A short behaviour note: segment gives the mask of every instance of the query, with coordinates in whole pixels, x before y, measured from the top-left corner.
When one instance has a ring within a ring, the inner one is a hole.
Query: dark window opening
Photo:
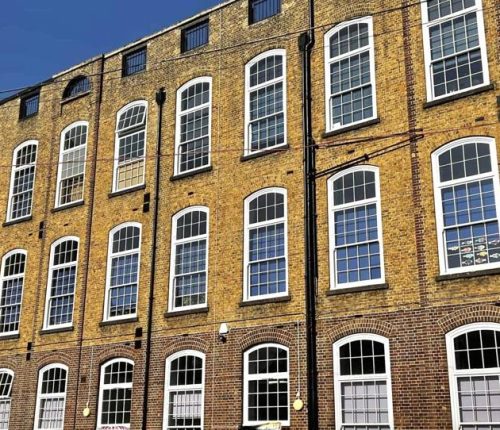
[[[130,53],[123,55],[123,61],[122,72],[123,70],[122,76],[128,76],[133,75],[141,72],[146,69],[147,55],[147,51],[145,47]]]
[[[87,92],[90,91],[90,80],[85,76],[78,76],[70,81],[64,91],[63,95],[63,99],[68,99]]]
[[[281,0],[249,0],[249,18],[250,24],[256,23],[260,21],[264,20],[278,14],[281,12]]]
[[[39,108],[39,93],[35,93],[37,94],[32,94],[25,97],[21,99],[20,119],[22,119],[34,116],[34,115],[38,114]]]
[[[208,44],[209,40],[209,21],[207,20],[182,30],[182,35],[181,52],[186,52],[191,50]]]

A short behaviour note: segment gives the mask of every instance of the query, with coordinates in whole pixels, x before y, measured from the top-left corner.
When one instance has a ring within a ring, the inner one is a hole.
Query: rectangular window
[[[32,94],[25,97],[21,99],[20,117],[21,119],[28,118],[34,116],[38,114],[39,108],[39,93],[35,93],[37,94]]]
[[[249,0],[249,16],[250,24],[256,23],[260,21],[264,20],[278,14],[281,12],[281,0]]]
[[[209,21],[207,20],[182,30],[182,39],[181,52],[186,52],[191,50],[208,44],[209,40]]]
[[[424,33],[426,47],[425,54],[428,85],[428,96],[430,100],[483,85],[488,83],[487,59],[481,5],[481,0],[460,0],[456,1],[444,0],[430,0],[423,3]]]
[[[145,47],[127,54],[123,54],[123,63],[122,76],[128,76],[133,75],[141,72],[146,69],[147,55],[147,51]]]

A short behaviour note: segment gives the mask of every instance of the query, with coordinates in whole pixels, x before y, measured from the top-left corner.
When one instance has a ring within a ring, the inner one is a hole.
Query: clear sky
[[[152,33],[222,2],[222,0],[88,0],[81,2],[73,0],[3,0],[0,13],[0,91],[34,84],[48,78],[54,74],[91,57],[107,52]]]

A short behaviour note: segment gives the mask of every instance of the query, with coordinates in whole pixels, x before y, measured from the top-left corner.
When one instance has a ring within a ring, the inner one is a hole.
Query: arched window
[[[500,324],[488,323],[477,323],[461,327],[447,334],[446,338],[450,381],[453,428],[464,430],[490,429],[495,430],[500,428]]]
[[[448,96],[454,93],[466,91],[489,83],[489,77],[483,17],[483,4],[481,0],[471,0],[450,2],[446,0],[421,1],[423,24],[424,52],[427,87],[427,97],[429,101]]]
[[[175,170],[175,174],[181,174],[200,169],[210,165],[211,119],[211,90],[212,78],[208,77],[203,77],[192,80],[180,88],[177,93],[177,117]]]
[[[147,106],[147,101],[137,101],[126,106],[118,112],[117,119],[115,151],[114,180],[113,191],[119,191],[135,187],[144,184],[145,166],[146,142]]]
[[[66,87],[63,94],[63,99],[67,99],[72,98],[90,91],[90,81],[88,77],[84,76],[77,76],[76,78],[72,79]]]
[[[9,426],[11,406],[12,386],[14,376],[13,372],[7,369],[0,369],[0,430],[8,430]]]
[[[382,236],[382,227],[378,168],[370,166],[361,166],[339,173],[328,180],[330,214],[329,215],[331,266],[331,288],[338,288],[355,287],[383,283],[385,279],[384,274]]]
[[[27,141],[17,147],[14,153],[11,178],[8,207],[7,221],[13,221],[31,216],[32,212],[32,205],[35,176],[38,141]]]
[[[208,224],[209,212],[207,207],[193,207],[182,211],[173,217],[170,287],[170,311],[206,307],[207,301],[208,242]]]
[[[327,131],[332,131],[376,118],[376,104],[375,67],[373,35],[373,24],[372,17],[365,17],[340,24],[325,34],[326,97]]]
[[[2,262],[0,277],[0,336],[8,336],[19,332],[22,299],[26,266],[26,259],[27,253],[23,250],[15,250],[10,252],[3,257]]]
[[[244,353],[244,409],[243,413],[244,425],[253,426],[273,421],[279,421],[284,426],[290,425],[289,401],[289,349],[281,345],[268,343],[256,346]]]
[[[133,381],[134,361],[122,358],[109,361],[101,367],[99,398],[98,413],[98,429],[126,429],[130,428],[132,407],[132,395]]]
[[[361,429],[394,430],[392,404],[392,395],[389,344],[387,339],[377,335],[369,334],[357,334],[341,339],[333,345],[334,367],[335,421],[337,430]]]
[[[49,429],[64,430],[64,422],[67,386],[67,376],[68,370],[67,366],[60,364],[51,364],[41,369],[39,373],[37,399],[37,404],[35,418],[35,430]]]
[[[499,183],[496,148],[494,139],[483,137],[470,137],[447,144],[432,155],[440,267],[442,274],[482,270],[500,266],[500,241],[498,203],[499,199]]]
[[[276,49],[259,55],[246,65],[245,71],[246,89],[245,130],[245,154],[248,155],[287,144],[286,131],[286,51],[282,49]]]
[[[268,297],[288,295],[287,278],[288,269],[287,264],[287,191],[282,188],[268,188],[253,194],[245,200],[245,245],[244,268],[244,300],[256,300]]]
[[[125,223],[115,228],[110,232],[109,239],[107,283],[105,301],[105,320],[109,320],[124,319],[134,317],[137,312],[137,302],[139,283],[140,257],[141,243],[141,224],[137,223]]]
[[[73,318],[74,297],[76,288],[78,257],[79,239],[75,237],[65,237],[55,242],[51,247],[50,263],[46,299],[45,323],[43,328],[60,328],[72,326]]]
[[[167,359],[166,364],[165,400],[164,409],[164,430],[187,430],[191,429],[196,430],[202,430],[204,418],[203,414],[204,408],[204,367],[205,357],[202,353],[195,351],[187,350],[175,354]]]
[[[61,141],[56,196],[56,207],[60,207],[82,201],[84,196],[84,185],[87,144],[88,122],[81,121],[70,125],[61,134]]]

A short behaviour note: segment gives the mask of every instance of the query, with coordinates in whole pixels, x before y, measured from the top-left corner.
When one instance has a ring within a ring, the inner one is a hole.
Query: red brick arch
[[[172,341],[172,339],[166,339],[166,342],[171,342],[166,345],[163,355],[163,359],[166,360],[170,356],[178,352],[185,350],[193,350],[207,354],[210,349],[209,344],[203,339],[199,337],[191,336],[186,336],[188,337],[179,338]],[[158,343],[158,339],[154,342]]]
[[[370,318],[360,318],[357,319],[346,321],[334,327],[327,332],[327,336],[331,344],[349,335],[363,333],[370,333],[375,334],[389,338],[393,335],[393,326],[386,322]]]
[[[447,333],[456,328],[473,323],[482,322],[491,322],[500,323],[500,307],[489,305],[477,305],[464,308],[454,312],[438,320],[437,322],[444,334]]]
[[[263,343],[278,343],[284,346],[290,347],[293,343],[293,336],[289,331],[273,327],[263,327],[252,330],[237,340],[241,351],[245,351],[251,347]]]

